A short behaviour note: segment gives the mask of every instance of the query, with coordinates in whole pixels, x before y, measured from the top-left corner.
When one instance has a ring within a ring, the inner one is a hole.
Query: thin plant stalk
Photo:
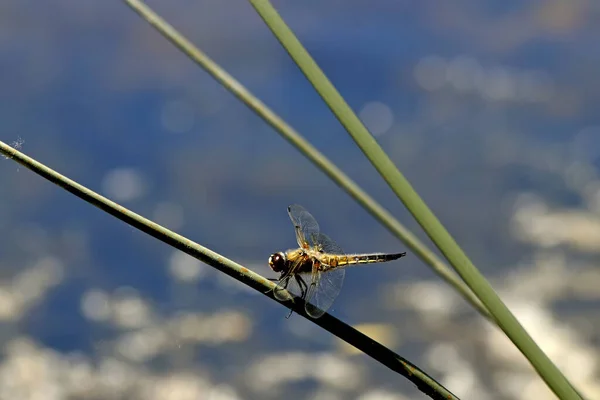
[[[357,184],[280,117],[260,100],[249,92],[246,88],[146,5],[138,0],[124,0],[131,8],[147,21],[186,55],[204,69],[214,78],[271,126],[286,140],[294,146],[318,168],[344,190],[394,235],[404,243],[427,265],[452,287],[483,316],[495,323],[489,313],[473,293],[456,274],[452,271],[450,267],[404,226],[388,211],[362,189]]]
[[[237,263],[145,218],[66,177],[8,145],[0,141],[0,153],[13,160],[78,197],[133,227],[209,265],[291,309],[300,315],[328,331],[414,383],[418,389],[433,399],[440,400],[458,398],[418,367],[381,344],[327,313],[315,320],[311,318],[305,313],[303,301],[297,297],[290,301],[281,302],[273,297],[274,283]]]
[[[444,255],[450,264],[491,313],[499,326],[516,346],[520,350],[551,389],[562,400],[580,399],[579,395],[560,371],[540,348],[505,305],[487,281],[470,260],[464,252],[379,145],[306,50],[268,0],[248,0],[309,81],[351,136],[358,146],[431,239]]]

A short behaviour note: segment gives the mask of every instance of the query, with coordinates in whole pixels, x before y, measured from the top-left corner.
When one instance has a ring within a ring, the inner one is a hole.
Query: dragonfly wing
[[[306,274],[302,276],[304,282],[308,283],[308,288],[305,299],[305,311],[313,318],[319,318],[330,308],[341,289],[345,275],[345,269],[327,269],[328,266],[321,263],[320,267],[314,267],[311,275]],[[322,253],[337,254],[343,254],[341,247],[325,234],[320,233],[319,225],[312,215],[300,205],[292,205],[288,207],[288,213],[295,227],[297,240],[300,247],[306,249],[312,248]],[[296,278],[290,278],[289,285],[292,285],[292,281]]]
[[[301,248],[306,249],[315,245],[316,238],[319,234],[319,225],[312,215],[300,205],[292,205],[288,207],[288,213],[294,225],[298,244]]]
[[[313,270],[311,283],[309,286],[306,298],[305,309],[308,315],[314,318],[319,318],[329,309],[338,295],[342,287],[345,275],[345,269],[341,268],[337,269],[332,269],[327,271]]]
[[[293,276],[289,275],[281,279],[280,279],[273,291],[274,296],[277,300],[282,301],[287,301],[291,300],[291,296],[289,295],[288,290],[291,289],[289,284],[293,282]]]
[[[335,254],[344,254],[344,252],[340,246],[328,236],[322,233],[317,233],[315,236],[315,245],[319,250],[324,253]]]
[[[307,314],[314,318],[319,318],[330,308],[341,289],[345,275],[345,269],[341,268],[337,269],[327,269],[327,265],[321,263],[321,267],[318,269],[313,268],[313,272],[307,294],[305,308]],[[314,247],[323,253],[334,254],[344,254],[344,252],[338,244],[325,234],[319,232],[314,235]]]

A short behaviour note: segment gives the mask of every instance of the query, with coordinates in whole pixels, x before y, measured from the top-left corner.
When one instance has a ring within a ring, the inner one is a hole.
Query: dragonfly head
[[[274,272],[281,272],[286,268],[287,262],[287,258],[284,252],[278,252],[273,254],[269,257],[269,265]]]

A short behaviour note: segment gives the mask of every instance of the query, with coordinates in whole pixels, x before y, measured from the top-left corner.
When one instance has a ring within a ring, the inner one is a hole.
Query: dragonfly
[[[314,319],[320,318],[330,307],[340,292],[344,280],[346,267],[359,265],[392,261],[405,256],[407,252],[390,254],[384,253],[345,254],[341,247],[325,234],[320,232],[319,225],[313,216],[302,206],[296,204],[288,207],[287,211],[294,226],[296,238],[299,248],[273,253],[269,258],[268,263],[273,272],[280,273],[280,277],[272,280],[278,282],[273,291],[274,297],[281,301],[292,300],[288,293],[293,293],[304,301],[306,313]],[[292,314],[291,310],[286,319]]]

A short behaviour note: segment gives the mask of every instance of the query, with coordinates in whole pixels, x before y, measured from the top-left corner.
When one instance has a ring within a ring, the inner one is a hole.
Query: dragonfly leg
[[[300,289],[301,293],[301,299],[304,301],[306,297],[307,291],[307,285],[303,278],[302,277],[298,275],[294,275],[294,277]],[[286,319],[289,319],[293,312],[291,309],[289,313],[286,317]]]
[[[278,278],[265,278],[268,280],[274,282],[278,282],[284,281],[284,285],[282,286],[286,289],[289,281],[290,275],[288,272],[287,274],[283,274]],[[268,290],[264,293],[268,293],[272,291],[274,292],[277,287]],[[284,280],[288,279],[285,282]]]
[[[278,280],[280,279],[273,278],[267,278],[267,280],[274,282],[280,281]],[[268,293],[275,290],[275,288],[271,288],[273,289],[269,289],[263,293]]]
[[[304,300],[306,296],[307,288],[307,286],[305,282],[302,278],[302,277],[298,275],[294,275],[294,277],[301,291],[301,299]],[[289,319],[293,312],[292,308],[289,313],[286,317],[286,319]]]
[[[291,307],[290,310],[286,317],[286,319],[289,319],[293,313],[293,309]],[[288,277],[288,283],[290,278],[291,280],[291,276]],[[286,284],[286,289],[287,287],[287,282]]]
[[[282,279],[278,278],[265,278],[268,280],[272,282],[278,282]],[[275,290],[275,288],[271,289],[269,289],[263,293],[268,293]]]
[[[296,282],[297,282],[300,288],[301,292],[301,299],[304,300],[305,300],[307,292],[307,285],[303,278],[301,276],[297,275],[295,275]]]

